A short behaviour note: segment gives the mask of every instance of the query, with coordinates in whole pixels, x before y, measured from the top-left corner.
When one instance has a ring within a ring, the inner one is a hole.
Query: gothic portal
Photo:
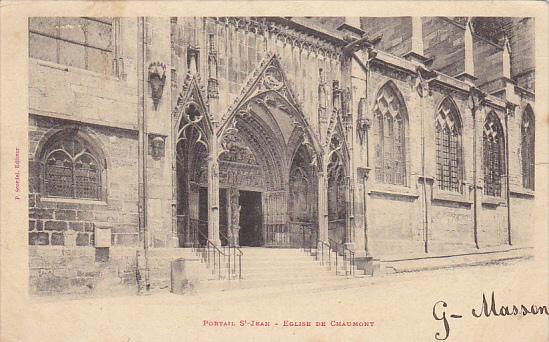
[[[218,215],[219,238],[222,244],[239,244],[245,246],[294,247],[300,246],[305,232],[309,238],[318,234],[318,181],[317,177],[319,148],[315,148],[313,137],[301,111],[297,106],[277,58],[271,55],[255,72],[256,81],[250,84],[217,130],[213,130],[201,93],[192,76],[187,87],[187,94],[180,97],[181,111],[176,126],[177,165],[176,169],[177,189],[177,232],[180,246],[187,246],[197,239],[204,240],[212,233],[207,231],[212,215]],[[199,227],[197,232],[192,233],[192,227]]]

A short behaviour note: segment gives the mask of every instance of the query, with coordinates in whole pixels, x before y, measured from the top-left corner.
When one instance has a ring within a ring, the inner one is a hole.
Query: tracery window
[[[487,117],[484,125],[483,134],[483,149],[484,183],[484,195],[500,197],[502,194],[502,187],[505,167],[504,162],[504,144],[505,144],[502,126],[497,116],[494,112],[490,112]]]
[[[104,166],[100,158],[95,155],[85,141],[80,138],[77,134],[72,133],[62,132],[66,134],[60,134],[53,137],[46,145],[43,155],[43,163],[44,167],[43,178],[43,192],[45,196],[52,197],[56,197],[99,200],[103,197],[102,182],[102,174]]]
[[[462,193],[463,169],[462,146],[462,134],[459,114],[456,107],[450,99],[446,98],[440,105],[435,121],[436,141],[436,162],[437,168],[436,177],[439,189],[447,191],[458,192]]]
[[[400,94],[396,88],[392,83],[388,83],[381,88],[378,94],[374,108],[374,128],[373,126],[375,153],[375,173],[377,182],[398,185],[407,185],[405,143],[407,124],[407,114],[405,105]]]
[[[521,125],[521,161],[522,165],[523,187],[528,189],[535,190],[535,123],[534,114],[529,106],[524,112]]]
[[[113,63],[113,18],[55,17],[31,17],[29,21],[29,57],[38,59],[110,75],[112,71]]]

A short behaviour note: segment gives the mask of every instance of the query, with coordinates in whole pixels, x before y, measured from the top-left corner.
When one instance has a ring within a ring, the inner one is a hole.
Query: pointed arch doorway
[[[302,247],[305,240],[312,245],[317,243],[319,218],[325,215],[319,212],[319,187],[323,184],[318,173],[323,164],[322,149],[293,96],[276,55],[265,59],[254,73],[256,81],[249,83],[228,114],[224,116],[214,130],[195,79],[191,80],[187,96],[178,101],[177,113],[180,117],[175,131],[177,154],[174,176],[177,223],[173,224],[181,246],[187,246],[201,239],[219,245],[236,245],[278,247]]]
[[[250,82],[226,117],[222,118],[222,124],[218,133],[222,151],[219,156],[220,169],[219,182],[221,188],[238,189],[238,206],[235,195],[226,197],[229,199],[229,227],[238,227],[238,233],[229,231],[233,236],[238,234],[241,245],[259,245],[267,247],[302,247],[305,232],[310,242],[316,242],[318,227],[318,193],[317,162],[322,162],[321,149],[293,95],[277,57],[273,55],[263,60],[254,73],[255,82]]]
[[[228,241],[238,234],[239,246],[256,246],[293,248],[303,247],[304,239],[311,244],[315,244],[318,236],[318,178],[314,155],[305,143],[304,133],[287,122],[273,103],[253,102],[245,112],[241,112],[220,141],[223,149],[219,156],[219,182],[221,199],[220,218],[220,228],[223,240],[225,234]]]

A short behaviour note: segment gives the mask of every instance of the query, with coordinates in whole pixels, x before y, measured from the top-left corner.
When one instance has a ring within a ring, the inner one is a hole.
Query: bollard
[[[175,294],[190,294],[194,293],[198,282],[197,276],[196,272],[191,272],[192,264],[191,260],[187,260],[183,258],[179,258],[172,261],[171,264],[171,292]]]

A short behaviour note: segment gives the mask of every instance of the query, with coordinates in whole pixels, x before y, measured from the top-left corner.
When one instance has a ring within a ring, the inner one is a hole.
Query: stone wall
[[[398,56],[402,56],[411,51],[412,45],[412,17],[386,17],[382,18],[378,17],[365,17],[361,19],[361,26],[368,36],[373,38],[381,34],[382,39],[375,47]]]
[[[453,76],[458,75],[464,71],[464,58],[465,54],[464,35],[465,30],[461,26],[440,17],[423,17],[423,33],[424,53],[425,57],[433,58],[432,67],[448,75]]]
[[[136,28],[134,19],[126,19],[121,21],[124,34],[117,43],[125,53],[117,57],[124,61],[124,72],[119,75],[107,75],[90,71],[35,59],[29,59],[29,107],[31,113],[48,115],[79,122],[85,122],[125,128],[136,128],[137,122],[137,88],[135,59],[136,43]]]
[[[536,209],[533,196],[529,195],[514,193],[511,197],[511,221],[512,227],[511,236],[513,245],[518,246],[532,246],[535,237],[536,225],[540,223],[536,218]]]
[[[170,71],[180,64],[172,64],[171,57],[171,34],[170,19],[166,17],[146,17],[144,21],[145,36],[149,37],[144,41],[144,62],[145,96],[143,101],[146,132],[144,146],[146,170],[145,190],[146,202],[146,226],[150,233],[149,245],[155,247],[165,247],[175,246],[175,240],[172,234],[172,191],[175,186],[172,182],[173,142],[172,119],[173,113],[171,85],[173,76]],[[162,63],[165,67],[165,81],[162,95],[155,108],[152,98],[152,88],[149,82],[149,67],[155,63]],[[163,150],[157,155],[153,155],[152,141],[156,138],[164,142]]]
[[[67,127],[68,123],[62,120],[31,115],[29,119],[29,185],[29,244],[34,245],[65,245],[65,235],[71,231],[76,232],[76,246],[94,246],[94,228],[97,223],[106,223],[112,226],[112,245],[136,246],[138,239],[137,180],[137,145],[135,132],[105,127],[81,125],[80,129],[85,131],[98,142],[107,156],[106,185],[107,194],[104,201],[70,200],[44,197],[41,191],[41,168],[37,150],[38,144],[44,140],[47,133],[53,130]]]
[[[38,246],[29,246],[29,289],[32,294],[44,296],[51,295],[78,295],[97,294],[104,295],[123,294],[128,295],[137,293],[136,278],[136,254],[134,249],[122,249],[110,256],[109,262],[98,261],[95,248],[83,247],[72,249],[58,246],[45,248]]]
[[[509,35],[509,39],[511,46],[511,77],[516,80],[519,85],[532,91],[535,91],[535,78],[534,74],[535,66],[535,22],[534,18],[513,18],[508,29],[506,30]]]
[[[473,199],[474,157],[473,150],[474,124],[470,109],[467,104],[468,94],[440,84],[433,84],[429,93],[422,102],[417,94],[411,78],[380,63],[372,65],[368,85],[368,94],[369,120],[373,121],[371,110],[380,88],[389,80],[395,84],[404,99],[408,113],[407,167],[409,178],[407,187],[377,184],[373,170],[369,179],[368,216],[371,249],[381,257],[395,255],[396,249],[400,255],[416,255],[422,252],[424,236],[423,227],[425,205],[427,205],[429,251],[439,253],[454,253],[474,246],[473,223]],[[464,164],[463,193],[449,193],[439,190],[436,178],[436,165],[435,120],[439,106],[445,98],[450,98],[455,105],[460,118]],[[485,117],[494,110],[505,130],[505,116],[504,109],[486,106],[477,112],[477,179],[479,207],[478,218],[478,238],[480,247],[489,247],[507,244],[507,209],[504,189],[499,200],[483,196],[482,133]],[[510,118],[509,139],[511,160],[510,165],[510,175],[513,185],[522,180],[520,163],[515,156],[520,148],[520,122],[522,115]],[[424,172],[426,179],[433,179],[433,183],[426,186],[427,201],[424,205],[422,182],[419,178]],[[421,150],[422,138],[422,129],[425,137],[425,166],[423,171]],[[370,143],[370,156],[374,155],[372,143]]]
[[[503,73],[503,50],[498,46],[478,37],[473,37],[473,56],[475,73],[475,77],[477,77],[476,84],[480,85],[498,78],[502,77]]]

